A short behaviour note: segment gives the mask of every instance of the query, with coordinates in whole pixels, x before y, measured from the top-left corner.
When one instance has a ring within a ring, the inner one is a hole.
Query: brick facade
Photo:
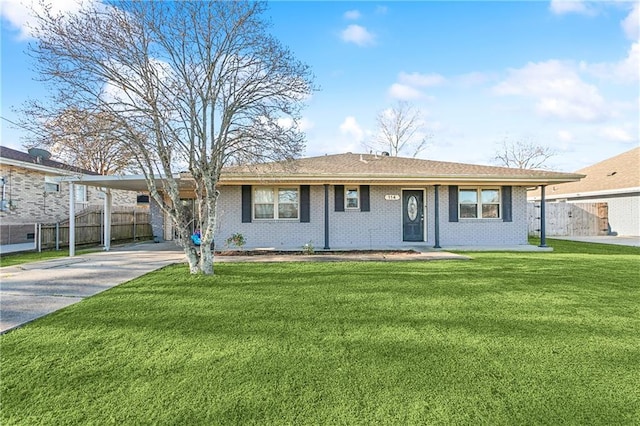
[[[69,219],[69,182],[60,182],[58,192],[49,192],[45,190],[45,180],[49,177],[60,177],[46,172],[10,165],[0,164],[0,174],[5,180],[4,196],[9,208],[4,211],[0,211],[0,219],[3,224],[42,223],[55,223]],[[76,212],[80,212],[85,208],[97,207],[102,208],[104,201],[104,194],[96,187],[86,187],[86,203],[76,202]],[[114,207],[136,207],[137,196],[136,192],[112,190]]]
[[[334,185],[329,185],[329,247],[333,249],[372,249],[405,248],[420,246],[433,247],[435,243],[435,210],[434,206],[435,192],[433,187],[370,186],[370,211],[349,210],[336,212],[334,202]],[[254,220],[250,223],[241,223],[241,186],[222,186],[218,203],[216,241],[224,241],[234,233],[242,233],[246,240],[246,249],[265,248],[280,250],[301,250],[304,244],[311,242],[316,249],[322,249],[325,241],[324,224],[324,186],[318,185],[310,187],[310,222],[274,220]],[[457,222],[449,222],[447,185],[439,189],[440,209],[440,246],[447,247],[462,245],[473,246],[502,246],[527,244],[526,189],[522,187],[512,187],[512,222],[504,222],[500,219],[462,219]],[[403,242],[402,225],[402,193],[404,189],[424,190],[425,210],[425,242]],[[398,195],[400,200],[386,199],[384,195]]]

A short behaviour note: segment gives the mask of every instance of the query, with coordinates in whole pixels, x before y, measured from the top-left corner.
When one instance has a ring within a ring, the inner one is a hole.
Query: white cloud
[[[363,142],[365,133],[362,129],[353,116],[348,116],[339,127],[341,133],[351,137],[358,143]]]
[[[311,129],[315,126],[315,123],[304,117],[297,121],[297,130],[304,132]],[[284,128],[291,128],[294,124],[293,118],[287,117],[282,117],[277,120],[278,125]]]
[[[564,142],[569,142],[573,140],[574,139],[574,135],[569,131],[565,130],[561,130],[557,132],[557,135],[558,139]]]
[[[402,71],[399,75],[398,79],[401,84],[403,84],[415,87],[427,87],[438,86],[444,84],[447,80],[441,75],[436,73],[426,74],[421,74],[416,72],[409,74]]]
[[[605,118],[609,115],[604,100],[600,94],[597,87],[583,81],[571,65],[555,60],[538,63],[530,63],[520,69],[509,69],[507,79],[492,88],[496,95],[509,95],[529,97],[536,100],[536,111],[539,115],[548,116],[569,120],[586,121],[597,121]]]
[[[394,83],[389,89],[388,92],[389,96],[395,99],[402,100],[412,100],[419,99],[423,97],[422,91],[408,85],[398,83]]]
[[[351,10],[344,13],[344,18],[348,20],[356,20],[360,18],[361,17],[361,13],[357,10]]]
[[[631,142],[635,139],[625,130],[621,128],[617,127],[606,127],[600,130],[600,134],[602,137],[610,141],[617,142]]]
[[[551,0],[549,7],[552,13],[559,15],[571,13],[575,13],[588,15],[592,15],[595,13],[593,9],[584,2],[580,0]]]
[[[352,24],[342,31],[341,36],[342,40],[349,43],[353,43],[359,46],[364,46],[373,45],[375,41],[375,35],[371,33],[365,28],[359,25]]]
[[[581,69],[600,78],[620,83],[632,83],[640,80],[640,42],[634,42],[630,48],[627,57],[618,62],[612,63],[602,63],[594,64],[580,63]]]
[[[627,37],[632,40],[638,40],[640,37],[640,3],[635,2],[632,10],[630,13],[621,23],[621,25]]]
[[[35,19],[34,11],[37,13],[44,13],[42,2],[35,0],[2,0],[0,6],[0,16],[13,27],[19,31],[19,39],[25,40],[32,38],[32,27]],[[51,11],[53,15],[67,15],[78,11],[83,7],[90,7],[99,1],[97,0],[84,1],[80,0],[58,0],[51,3]]]

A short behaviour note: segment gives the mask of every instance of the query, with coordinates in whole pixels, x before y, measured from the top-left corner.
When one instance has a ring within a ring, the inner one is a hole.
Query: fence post
[[[135,243],[136,239],[136,211],[134,207],[133,212],[133,240]]]
[[[56,247],[56,251],[59,251],[60,249],[60,223],[58,222],[56,222],[56,230],[55,237]]]

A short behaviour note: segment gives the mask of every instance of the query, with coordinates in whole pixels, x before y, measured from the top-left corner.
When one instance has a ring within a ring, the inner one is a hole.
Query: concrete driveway
[[[172,242],[158,244],[145,243],[119,248],[115,248],[111,251],[88,254],[71,258],[69,257],[0,268],[0,334],[62,308],[78,302],[83,299],[170,264],[185,261],[184,252]]]
[[[553,236],[547,238],[552,239],[557,239],[574,241],[583,242],[596,243],[618,245],[631,246],[640,247],[640,236],[600,236],[582,237],[578,236],[572,237],[563,237]]]
[[[113,287],[173,263],[186,262],[184,252],[172,242],[158,243],[145,243],[113,249],[112,251],[87,254],[71,258],[67,257],[9,267],[0,268],[0,334]],[[349,253],[317,254],[313,256],[304,256],[297,254],[266,254],[254,256],[216,256],[215,262],[294,262],[319,261],[329,262],[336,261],[420,261],[443,260],[468,260],[468,257],[453,253],[427,251],[427,252],[385,253]]]

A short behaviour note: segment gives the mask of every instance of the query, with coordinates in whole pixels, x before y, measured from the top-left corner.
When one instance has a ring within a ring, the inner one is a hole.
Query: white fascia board
[[[61,177],[56,179],[59,181],[72,182],[76,184],[106,188],[134,191],[148,191],[147,181],[144,175],[79,175],[77,176]],[[164,177],[160,176],[155,178],[157,184],[160,185]],[[179,175],[174,175],[174,179],[180,180]]]
[[[546,185],[554,183],[565,183],[579,180],[579,178],[572,179],[564,177],[552,178],[517,177],[499,176],[405,176],[361,175],[335,175],[267,175],[263,176],[249,175],[221,176],[219,183],[221,185],[260,184],[276,183],[333,184],[364,182],[372,184],[389,185],[404,184],[408,183],[432,185],[436,184],[451,185],[470,185],[489,184],[498,185],[531,186]]]
[[[589,197],[593,197],[611,195],[621,195],[629,193],[640,192],[640,187],[632,187],[630,188],[626,188],[606,190],[595,191],[587,192],[565,193],[559,194],[545,194],[545,200],[567,199]],[[529,200],[534,201],[540,201],[542,196],[536,196],[534,197],[530,197]]]

